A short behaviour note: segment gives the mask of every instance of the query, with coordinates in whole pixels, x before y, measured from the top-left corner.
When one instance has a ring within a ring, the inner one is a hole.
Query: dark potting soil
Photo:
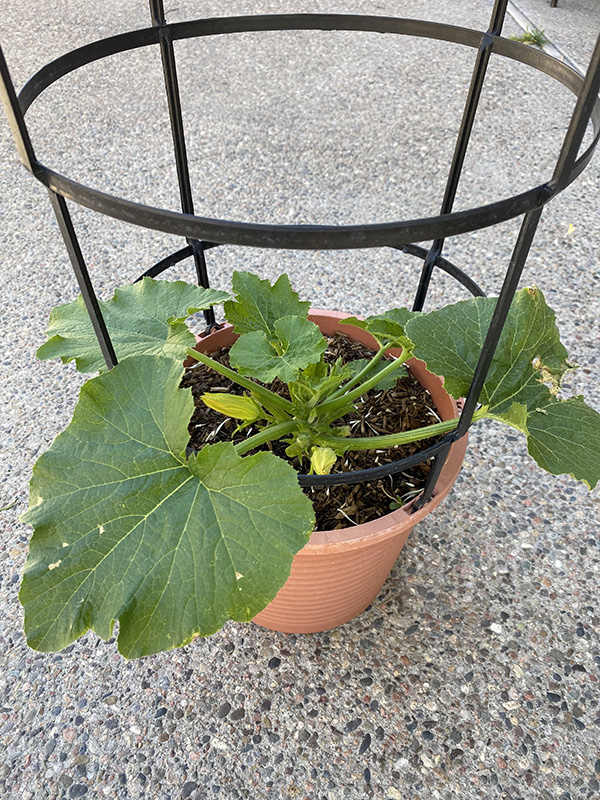
[[[408,501],[422,490],[430,469],[430,460],[399,474],[366,483],[327,487],[307,487],[303,489],[313,502],[318,530],[331,530],[364,523],[385,515],[393,508]],[[336,425],[350,425],[351,438],[380,435],[416,429],[439,421],[430,394],[407,372],[398,379],[394,388],[384,391],[373,389],[355,403],[355,412],[336,421]],[[186,371],[180,386],[191,388],[195,404],[195,410],[189,425],[190,447],[199,450],[206,444],[224,441],[239,442],[258,431],[253,425],[236,434],[237,422],[207,407],[199,398],[203,393],[222,391],[241,395],[245,390],[205,365],[198,363]],[[332,472],[347,472],[393,462],[417,452],[438,441],[440,437],[431,438],[390,449],[348,452],[337,460]],[[371,358],[374,353],[367,347],[340,334],[335,334],[328,342],[325,360],[332,363],[340,356],[344,363],[361,358]],[[302,466],[297,458],[290,459],[285,456],[286,443],[272,442],[263,447],[284,458],[299,472],[308,471],[308,460]],[[289,398],[286,385],[278,380],[266,385],[274,392]],[[228,347],[208,355],[229,367]]]

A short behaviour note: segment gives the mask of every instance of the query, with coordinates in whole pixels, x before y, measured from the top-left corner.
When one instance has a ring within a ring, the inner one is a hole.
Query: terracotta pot
[[[274,599],[253,621],[264,627],[285,633],[311,633],[327,630],[343,624],[363,612],[377,596],[415,524],[437,507],[452,487],[462,466],[467,443],[466,436],[451,446],[433,498],[425,507],[409,515],[411,503],[375,521],[334,531],[315,531],[306,546],[296,554],[288,580]],[[459,412],[456,401],[443,389],[442,380],[427,371],[423,362],[413,359],[406,363],[412,374],[430,392],[441,420],[457,417]],[[341,332],[373,348],[378,346],[367,332],[339,324],[348,314],[314,309],[309,316],[326,336]],[[206,353],[215,352],[219,347],[231,345],[238,338],[231,326],[226,326],[199,341],[197,347]]]

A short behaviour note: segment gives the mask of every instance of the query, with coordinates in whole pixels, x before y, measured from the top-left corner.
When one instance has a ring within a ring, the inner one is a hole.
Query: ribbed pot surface
[[[253,621],[264,627],[287,633],[312,633],[337,627],[362,613],[377,596],[392,568],[413,526],[382,542],[366,542],[362,547],[350,550],[335,549],[330,553],[303,553],[296,556],[292,569],[292,574],[275,598]]]

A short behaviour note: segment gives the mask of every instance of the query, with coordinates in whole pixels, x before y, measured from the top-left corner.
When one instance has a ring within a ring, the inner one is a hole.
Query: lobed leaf
[[[320,332],[318,326],[308,320],[295,316],[288,316],[277,320],[274,324],[272,339],[269,339],[264,331],[254,331],[241,335],[230,349],[230,362],[233,368],[246,376],[268,383],[278,378],[287,383],[295,380],[302,369],[318,361],[327,346],[327,342]]]
[[[251,273],[237,270],[233,275],[232,287],[237,299],[226,302],[224,306],[225,315],[228,322],[233,325],[236,333],[241,334],[262,331],[269,340],[276,338],[275,323],[283,317],[296,316],[306,320],[310,306],[309,302],[300,301],[297,293],[292,289],[288,276],[283,273],[272,286],[268,280],[263,280]]]
[[[594,487],[600,478],[600,415],[584,403],[582,396],[561,401],[556,397],[563,375],[572,368],[567,359],[567,352],[560,340],[554,313],[547,305],[541,290],[534,288],[520,290],[516,293],[480,396],[479,401],[488,408],[488,416],[517,428],[527,435],[528,451],[542,468],[553,474],[568,474]],[[414,355],[424,360],[431,371],[444,376],[444,386],[455,397],[464,396],[468,391],[496,303],[496,298],[473,298],[412,319],[407,325],[407,334],[415,341]]]
[[[186,460],[187,426],[194,406],[190,391],[177,388],[184,369],[170,359],[151,355],[123,360],[113,370],[85,383],[71,423],[34,467],[29,508],[22,520],[35,526],[20,595],[25,611],[25,628],[29,644],[40,651],[60,650],[91,628],[103,638],[110,637],[115,619],[120,621],[118,644],[121,653],[130,658],[168,650],[215,631],[228,619],[249,620],[273,598],[289,574],[293,555],[305,544],[315,523],[312,506],[298,485],[296,471],[269,452],[241,458],[231,443],[214,444]]]
[[[119,361],[134,355],[152,354],[165,356],[182,361],[188,348],[194,346],[195,340],[184,321],[190,315],[227,299],[230,295],[224,292],[191,285],[181,281],[164,281],[145,277],[140,282],[118,288],[112,299],[99,304]],[[37,350],[37,357],[43,360],[58,357],[65,363],[75,360],[77,369],[82,372],[106,371],[106,365],[82,297],[80,294],[75,301],[58,306],[52,311],[47,332],[48,340]]]
[[[542,292],[537,287],[518,290],[513,301],[479,400],[495,414],[507,412],[513,403],[521,403],[530,410],[547,402],[549,390],[544,381],[551,381],[553,392],[558,388],[562,377],[571,367],[567,360],[567,351],[561,343],[553,311],[547,306]],[[409,320],[406,333],[415,341],[414,355],[427,363],[429,370],[445,377],[445,389],[455,397],[465,396],[469,388],[497,302],[497,298],[473,298]]]
[[[594,488],[600,479],[600,414],[586,404],[582,396],[578,396],[562,401],[552,397],[548,404],[530,412],[527,419],[527,443],[529,453],[543,469],[553,474],[567,474],[586,483],[590,489]]]
[[[567,474],[576,479],[585,482],[589,488],[594,488],[600,478],[600,414],[586,404],[581,396],[560,400],[548,392],[545,405],[528,410],[525,405],[514,403],[508,411],[502,414],[489,414],[491,418],[504,422],[526,434],[528,451],[541,468],[552,474]]]

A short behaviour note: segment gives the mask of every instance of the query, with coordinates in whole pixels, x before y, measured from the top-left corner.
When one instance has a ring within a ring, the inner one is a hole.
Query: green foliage
[[[119,360],[135,355],[148,354],[163,355],[183,361],[188,348],[194,345],[195,340],[184,321],[190,315],[227,299],[230,294],[210,289],[205,289],[182,282],[159,281],[146,277],[140,282],[117,289],[112,300],[100,302],[100,307]],[[75,359],[77,368],[81,372],[105,371],[106,365],[81,294],[75,301],[57,307],[52,311],[47,332],[48,340],[36,352],[41,360],[60,357],[64,364]]]
[[[385,348],[405,348],[410,358],[411,341],[404,332],[408,321],[415,317],[420,316],[420,312],[412,312],[404,308],[400,309],[393,309],[382,314],[368,317],[362,321],[354,317],[350,317],[342,320],[342,324],[351,325],[361,328],[369,333],[375,338],[379,345]]]
[[[549,41],[543,29],[539,29],[534,26],[531,30],[529,28],[522,33],[517,35],[511,35],[509,39],[526,44],[536,46],[542,49]]]
[[[254,274],[242,271],[233,273],[232,289],[236,296],[235,300],[229,300],[224,306],[226,319],[233,325],[236,333],[244,334],[261,330],[269,340],[277,341],[278,335],[274,324],[284,317],[295,316],[306,319],[311,303],[300,301],[297,293],[293,291],[288,276],[283,273],[272,286],[268,280],[263,280]]]
[[[584,403],[582,397],[563,401],[556,398],[564,374],[573,368],[567,359],[567,352],[560,340],[554,313],[547,305],[541,291],[535,287],[516,292],[479,400],[486,409],[486,416],[506,423],[522,431],[527,437],[529,451],[541,467],[554,474],[570,474],[593,487],[600,478],[600,415]],[[464,396],[468,390],[496,303],[496,298],[474,298],[415,318],[407,324],[407,333],[415,340],[414,355],[424,360],[431,371],[444,375],[446,389],[455,397]]]
[[[541,381],[549,381],[555,391],[559,387],[562,377],[571,367],[567,360],[567,351],[561,343],[556,325],[554,312],[548,307],[541,291],[535,288],[519,290],[515,295],[479,400],[495,414],[504,414],[514,402],[523,403],[530,409],[544,402],[550,390]],[[418,317],[408,323],[407,332],[415,342],[414,355],[424,360],[435,373],[444,375],[446,389],[455,397],[464,396],[468,390],[496,304],[496,298],[473,298]]]
[[[301,370],[318,361],[327,346],[327,342],[315,324],[298,316],[286,316],[274,321],[270,338],[262,329],[242,334],[230,349],[230,363],[240,374],[268,383],[278,378],[287,383],[297,379]]]
[[[576,479],[584,482],[590,488],[594,488],[600,479],[600,415],[586,404],[581,396],[570,398],[562,402],[551,396],[547,404],[528,412],[526,431],[528,450],[540,467],[553,474],[568,474]]]
[[[289,389],[296,415],[301,416],[309,422],[316,420],[318,415],[314,409],[318,404],[326,399],[336,390],[360,372],[359,368],[353,368],[353,364],[365,364],[358,361],[349,363],[344,365],[341,359],[337,359],[335,363],[329,365],[322,361],[310,365],[300,373],[299,378],[287,385]]]
[[[216,631],[227,619],[249,620],[271,600],[288,577],[293,555],[305,544],[314,525],[314,514],[291,466],[268,451],[243,456],[275,439],[285,442],[287,456],[308,459],[311,471],[326,475],[345,450],[391,447],[455,429],[457,420],[381,437],[352,438],[339,420],[369,388],[389,388],[403,372],[403,362],[413,353],[444,379],[447,390],[457,398],[467,393],[496,304],[495,298],[475,298],[426,314],[397,309],[361,320],[351,316],[344,323],[369,332],[380,347],[371,361],[324,363],[325,340],[284,275],[274,285],[244,271],[233,275],[235,299],[225,302],[226,316],[240,336],[230,352],[231,369],[189,348],[195,341],[184,321],[189,314],[229,297],[225,293],[151,279],[119,290],[102,307],[120,362],[113,370],[85,383],[71,423],[34,466],[29,509],[22,520],[35,526],[21,591],[28,642],[36,649],[57,651],[91,628],[106,639],[119,619],[119,650],[129,658],[167,650]],[[524,432],[530,453],[541,467],[554,474],[567,473],[593,487],[600,478],[600,415],[577,397],[561,400],[557,396],[564,373],[571,368],[551,311],[539,289],[524,289],[516,293],[473,419],[489,417]],[[192,402],[190,392],[179,388],[186,352],[244,388],[248,394],[208,393],[205,404],[258,429],[241,442],[209,445],[186,457]],[[54,310],[40,357],[76,361],[79,370],[104,370],[103,360],[81,299]],[[288,384],[290,401],[272,392],[266,385],[278,377]],[[401,351],[396,361],[384,358],[392,347]],[[410,497],[390,498],[396,508]]]
[[[29,510],[22,519],[35,527],[20,596],[25,609],[25,626],[30,646],[44,651],[61,649],[91,628],[106,640],[119,619],[119,651],[129,658],[167,650],[218,630],[227,619],[249,620],[271,600],[287,578],[294,553],[304,545],[315,524],[311,504],[298,487],[295,470],[269,452],[241,459],[229,443],[214,444],[186,459],[187,425],[194,407],[190,391],[177,388],[184,369],[175,361],[151,355],[123,360],[116,368],[85,383],[71,423],[34,467]]]
[[[402,367],[392,373],[385,376],[375,385],[378,390],[385,391],[393,389],[398,379],[407,374],[406,368]],[[350,377],[355,377],[370,363],[368,359],[359,359],[349,362],[346,366]],[[373,375],[379,374],[388,366],[389,362],[385,361],[381,361],[372,368]]]
[[[292,288],[287,275],[280,276],[274,285],[248,272],[234,272],[232,285],[236,298],[225,303],[226,317],[240,337],[230,350],[231,365],[243,375],[268,383],[278,378],[287,383],[297,379],[301,370],[319,361],[327,345],[317,326],[307,320],[310,303],[300,301],[296,292]]]

